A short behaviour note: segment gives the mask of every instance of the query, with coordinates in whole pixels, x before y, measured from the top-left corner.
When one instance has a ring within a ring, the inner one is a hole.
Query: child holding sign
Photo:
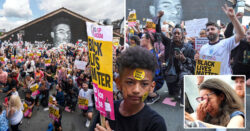
[[[167,131],[164,119],[157,113],[144,103],[144,101],[148,95],[149,92],[153,90],[155,86],[155,82],[153,80],[154,74],[156,67],[157,63],[156,59],[152,53],[145,49],[135,46],[137,47],[129,48],[124,52],[121,55],[117,60],[118,64],[119,76],[117,80],[117,86],[122,92],[124,100],[114,102],[115,117],[115,121],[109,120],[105,123],[106,128],[103,127],[96,123],[100,123],[100,117],[99,113],[94,119],[90,130],[93,131],[94,129],[104,131],[116,130],[129,131],[135,130],[140,131]]]
[[[29,89],[26,93],[25,98],[25,99],[24,103],[25,101],[24,105],[25,105],[26,103],[27,107],[26,109],[25,106],[24,107],[24,117],[26,117],[31,118],[34,105],[35,105],[35,100],[31,97],[31,93],[32,93]]]
[[[80,88],[82,89],[80,89],[78,98],[79,108],[82,109],[83,112],[86,117],[87,115],[87,120],[85,126],[88,127],[89,127],[91,119],[92,119],[93,111],[93,105],[92,94],[94,93],[93,90],[88,88],[88,84],[87,83],[83,83],[81,87]]]
[[[49,114],[50,112],[49,116],[53,119],[53,125],[55,129],[55,131],[62,131],[61,121],[62,117],[62,112],[63,108],[59,105],[58,104],[56,99],[54,97],[53,100],[52,105],[50,105],[49,110]]]

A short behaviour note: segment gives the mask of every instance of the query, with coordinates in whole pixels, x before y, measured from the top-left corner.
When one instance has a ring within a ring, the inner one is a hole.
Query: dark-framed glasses
[[[206,99],[208,99],[210,95],[214,94],[214,92],[210,92],[212,93],[207,94],[202,97],[198,97],[196,98],[197,102],[201,103],[203,101]]]

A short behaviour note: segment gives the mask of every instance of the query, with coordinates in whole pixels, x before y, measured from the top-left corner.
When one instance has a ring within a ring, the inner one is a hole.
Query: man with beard
[[[221,40],[219,38],[220,31],[219,27],[216,23],[210,22],[209,21],[206,25],[206,30],[207,38],[209,39],[209,43],[206,44],[202,46],[199,53],[197,52],[195,56],[195,60],[201,59],[205,60],[209,60],[221,62],[220,73],[220,75],[231,74],[232,74],[230,65],[229,60],[231,51],[236,47],[238,46],[241,39],[244,38],[244,29],[242,28],[240,23],[236,17],[235,13],[233,9],[234,8],[228,7],[226,4],[225,7],[222,7],[223,10],[227,16],[228,16],[232,23],[233,23],[236,34],[233,36],[229,38]]]

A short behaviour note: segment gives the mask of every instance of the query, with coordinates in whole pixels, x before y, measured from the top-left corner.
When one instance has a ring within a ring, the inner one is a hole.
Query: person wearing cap
[[[244,104],[245,90],[245,77],[243,76],[232,76],[231,79],[235,81],[235,89],[236,93],[241,99]]]

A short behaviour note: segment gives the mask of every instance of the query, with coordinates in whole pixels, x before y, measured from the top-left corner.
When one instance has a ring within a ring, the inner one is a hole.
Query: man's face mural
[[[71,30],[69,25],[67,24],[62,23],[57,25],[53,28],[53,32],[51,32],[51,37],[53,38],[54,46],[57,47],[61,44],[66,44],[71,42]]]
[[[175,23],[175,24],[179,24],[181,23],[182,13],[182,9],[181,0],[154,0],[154,5],[150,6],[150,12],[152,16],[157,16],[158,12],[162,10],[163,12],[164,10],[164,15],[163,15],[161,20],[162,22],[165,21],[171,21]]]

